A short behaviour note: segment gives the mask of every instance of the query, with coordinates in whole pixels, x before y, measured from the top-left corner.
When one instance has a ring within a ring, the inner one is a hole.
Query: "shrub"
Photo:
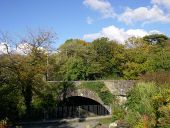
[[[107,105],[112,104],[112,103],[114,99],[114,97],[108,89],[103,82],[84,82],[81,84],[81,88],[86,88],[91,90],[95,92],[96,92],[103,102]]]
[[[158,84],[170,84],[170,78],[169,80],[170,76],[170,71],[160,71],[158,72],[151,72],[147,73],[144,75],[140,77],[140,79],[145,81],[148,82],[154,82]]]
[[[8,118],[4,118],[6,119],[0,120],[0,128],[8,128]]]
[[[127,122],[131,128],[133,128],[134,127],[141,117],[139,113],[140,112],[134,111],[133,111],[130,109],[129,109],[126,114],[124,118],[125,122]]]
[[[157,125],[161,128],[169,128],[170,126],[170,104],[163,106],[158,109],[158,111],[160,114],[160,118],[158,120],[159,124]]]
[[[159,93],[154,96],[153,99],[154,102],[157,115],[157,123],[158,123],[157,125],[161,128],[169,128],[170,126],[170,87],[165,86],[161,86]]]
[[[118,104],[114,104],[112,107],[112,118],[113,122],[117,120],[123,120],[124,118],[124,116],[126,113],[124,106]]]
[[[128,96],[128,98],[126,106],[128,107],[128,111],[126,116],[125,118],[128,123],[135,128],[139,128],[143,126],[147,125],[148,128],[152,127],[156,125],[156,112],[154,104],[152,97],[157,94],[158,90],[156,85],[152,83],[140,83],[136,85],[133,90],[131,90]],[[148,121],[150,122],[147,122]]]

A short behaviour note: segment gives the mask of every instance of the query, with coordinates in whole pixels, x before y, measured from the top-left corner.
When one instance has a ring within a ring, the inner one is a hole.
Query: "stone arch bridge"
[[[95,115],[106,115],[111,114],[111,107],[107,105],[104,104],[104,103],[98,95],[97,93],[89,89],[83,88],[77,88],[76,90],[72,90],[68,89],[61,97],[62,104],[64,100],[65,107],[66,106],[72,106],[68,108],[62,108],[62,112],[64,111],[68,111],[68,109],[72,110],[72,113],[74,113],[78,108],[80,112],[80,107],[75,108],[77,109],[72,109],[74,105],[75,106],[81,106],[81,109],[95,113]],[[120,99],[120,102],[124,102],[122,101],[126,99],[127,92],[131,89],[132,89],[136,82],[137,81],[129,80],[104,80],[100,81],[67,81],[74,83],[76,87],[78,87],[84,82],[103,82],[110,92],[118,98]],[[64,81],[48,81],[51,82],[58,83]],[[71,115],[69,110],[69,112],[67,112],[66,116]],[[79,111],[78,113],[80,113]],[[79,115],[80,117],[80,114]]]

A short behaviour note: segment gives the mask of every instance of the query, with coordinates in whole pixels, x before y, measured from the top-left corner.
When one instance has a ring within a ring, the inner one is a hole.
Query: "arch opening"
[[[105,106],[94,100],[86,97],[80,96],[71,96],[69,97],[68,97],[59,102],[58,106],[57,107],[57,116],[60,118],[67,118],[72,117],[70,118],[81,117],[89,117],[103,115],[109,115],[109,112]]]

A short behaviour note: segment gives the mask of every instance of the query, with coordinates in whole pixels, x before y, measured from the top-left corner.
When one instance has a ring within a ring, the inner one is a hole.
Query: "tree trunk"
[[[32,86],[30,82],[27,86],[26,84],[25,90],[23,95],[24,97],[24,101],[26,108],[26,115],[29,119],[31,116],[31,112],[32,104],[31,106],[32,102],[32,94],[33,96],[32,91]]]

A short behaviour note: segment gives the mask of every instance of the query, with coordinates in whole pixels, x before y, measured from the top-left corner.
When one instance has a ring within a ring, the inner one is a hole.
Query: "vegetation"
[[[6,54],[4,54],[0,55],[1,60],[0,63],[0,78],[1,82],[0,89],[0,109],[1,107],[0,112],[1,117],[0,118],[4,118],[7,117],[15,120],[19,115],[23,115],[24,114],[28,119],[30,116],[31,110],[33,107],[33,98],[38,96],[42,94],[42,91],[46,83],[44,82],[43,77],[46,73],[47,72],[46,63],[47,57],[46,52],[46,48],[49,43],[53,40],[53,36],[52,33],[44,31],[39,30],[37,33],[29,33],[27,38],[22,38],[19,43],[15,43],[19,46],[17,47],[22,46],[22,52],[20,53],[10,50],[9,44],[5,44],[6,48]],[[2,35],[0,39],[4,42],[14,43],[15,42],[11,41],[7,35]]]
[[[104,128],[109,126],[110,123],[112,123],[112,118],[105,118],[103,119],[99,119],[98,122],[99,120],[98,124],[93,128],[99,128],[104,127]]]
[[[127,101],[128,111],[127,117],[124,118],[129,122],[129,123],[131,126],[138,127],[141,125],[143,125],[143,128],[146,124],[146,127],[152,127],[154,126],[156,122],[155,121],[156,117],[155,113],[154,104],[152,97],[156,94],[157,94],[157,90],[154,84],[150,83],[146,84],[145,83],[141,83],[141,84],[136,85],[136,87],[131,91]],[[130,118],[130,115],[134,115],[132,116]]]
[[[103,82],[84,82],[81,84],[81,88],[86,88],[95,92],[96,92],[101,99],[104,103],[104,104],[108,105],[113,103],[114,97],[112,94],[107,88]]]
[[[170,40],[166,35],[158,34],[148,35],[142,38],[133,37],[129,38],[124,44],[102,37],[91,42],[87,42],[79,39],[69,39],[55,51],[49,53],[50,49],[50,44],[55,40],[53,32],[39,30],[36,34],[31,32],[25,37],[14,41],[4,34],[0,35],[0,42],[3,42],[6,47],[6,52],[0,54],[0,120],[7,118],[11,121],[16,121],[16,120],[33,118],[31,113],[39,113],[35,119],[45,116],[46,110],[50,110],[52,114],[62,95],[63,97],[68,89],[75,90],[75,85],[66,81],[86,80],[111,79],[135,79],[153,83],[141,83],[135,86],[135,88],[129,93],[126,105],[115,105],[113,108],[113,120],[121,120],[133,128],[148,128],[155,127],[166,128],[170,127],[170,87],[169,89],[170,81],[169,82],[170,74]],[[107,89],[102,82],[85,82],[80,86],[83,88],[87,88],[96,92],[106,105],[113,102],[114,97],[112,95]],[[65,81],[60,83],[57,85],[46,81],[53,81],[51,80]],[[22,52],[13,51],[15,45],[22,50]],[[13,44],[10,48],[9,44]]]
[[[169,86],[159,86],[153,83],[140,83],[136,85],[129,93],[126,104],[124,105],[119,106],[115,106],[113,109],[113,120],[119,120],[123,122],[132,128],[152,128],[156,127],[163,128],[168,128],[170,125],[169,118],[170,120],[170,111],[169,107],[170,103],[169,96],[170,98],[170,90]]]
[[[83,80],[110,79],[139,79],[139,77],[147,73],[165,71],[169,72],[170,68],[170,40],[167,36],[160,34],[152,34],[154,35],[149,35],[142,38],[130,37],[125,43],[125,45],[119,44],[118,42],[110,40],[106,38],[100,38],[95,40],[90,43],[81,40],[73,39],[67,40],[58,50],[59,52],[52,57],[54,57],[55,65],[54,73],[53,73],[55,80]]]

